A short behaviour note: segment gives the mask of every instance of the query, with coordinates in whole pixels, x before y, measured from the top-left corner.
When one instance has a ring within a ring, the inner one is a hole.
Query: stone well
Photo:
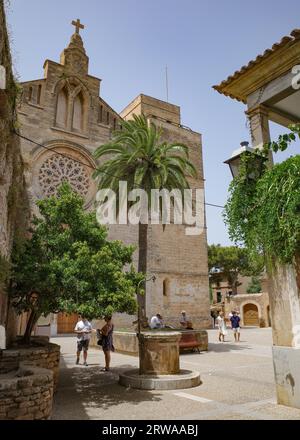
[[[140,360],[140,374],[154,374],[158,375],[171,374],[178,374],[180,370],[179,361],[179,342],[181,335],[179,332],[155,331],[145,332],[140,334],[141,353]]]
[[[114,346],[116,351],[137,356],[139,351],[138,340],[136,332],[132,331],[120,331],[116,330],[113,334]],[[189,333],[194,333],[197,340],[198,340],[199,344],[200,351],[208,351],[208,334],[206,330],[193,330]],[[95,333],[92,334],[90,345],[94,347],[99,348],[97,344],[97,339]],[[181,334],[187,331],[186,330],[178,330]]]
[[[201,384],[199,372],[194,372],[187,370],[180,370],[179,351],[179,342],[181,338],[181,332],[154,330],[149,332],[144,332],[140,334],[140,366],[139,370],[129,370],[120,375],[119,383],[124,386],[129,386],[133,388],[152,390],[166,390],[190,388]]]
[[[54,390],[55,391],[58,382],[60,353],[60,345],[49,343],[47,339],[35,338],[31,340],[37,344],[27,348],[23,348],[18,346],[3,350],[0,350],[0,374],[4,374],[18,369],[21,362],[27,361],[34,366],[51,370],[53,372]]]
[[[53,378],[53,372],[50,370],[36,367],[26,362],[22,362],[18,369],[4,374],[0,374],[0,420],[38,420],[49,419],[52,410],[53,398],[53,389],[54,385]]]

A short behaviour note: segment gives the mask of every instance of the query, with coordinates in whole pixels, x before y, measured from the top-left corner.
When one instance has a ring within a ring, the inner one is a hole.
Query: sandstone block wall
[[[49,369],[53,374],[53,378],[54,388],[55,390],[58,382],[59,370],[60,350],[60,346],[52,343],[48,343],[47,345],[40,347],[35,347],[20,349],[9,349],[0,351],[0,375],[18,369],[20,364],[25,361],[31,365],[42,368]]]
[[[50,417],[53,403],[53,372],[46,369],[34,367],[25,362],[20,364],[20,368],[11,375],[7,374],[6,375],[0,374],[0,420],[26,420],[47,419]]]

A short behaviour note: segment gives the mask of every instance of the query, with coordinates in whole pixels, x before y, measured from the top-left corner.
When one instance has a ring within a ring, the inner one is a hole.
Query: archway
[[[258,308],[255,304],[251,303],[248,303],[244,305],[243,310],[243,317],[244,325],[247,326],[259,326],[259,315]]]

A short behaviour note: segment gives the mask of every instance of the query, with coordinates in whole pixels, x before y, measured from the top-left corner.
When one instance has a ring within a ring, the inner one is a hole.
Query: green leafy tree
[[[162,131],[154,123],[150,123],[144,115],[138,116],[134,115],[132,120],[122,122],[122,129],[114,132],[111,141],[99,147],[95,153],[95,158],[99,159],[106,158],[94,174],[98,182],[99,189],[111,188],[118,196],[119,181],[127,181],[128,192],[139,187],[147,191],[149,204],[151,199],[151,189],[178,189],[182,191],[190,187],[186,176],[197,177],[195,168],[188,158],[188,147],[178,142],[168,143],[162,139]],[[138,243],[139,249],[138,272],[146,274],[147,270],[147,238],[148,224],[139,223]],[[141,311],[141,316],[144,320],[145,300],[145,295],[139,295],[139,304]]]
[[[297,124],[292,124],[287,127],[290,129],[290,132],[279,136],[277,141],[273,141],[266,144],[265,143],[264,149],[265,154],[266,152],[267,154],[269,150],[271,150],[276,153],[279,151],[284,151],[288,148],[291,143],[296,141],[298,137],[299,140],[300,138],[300,123],[295,123]]]
[[[265,166],[255,179],[249,177],[249,170],[254,166],[258,153],[267,158],[270,151],[283,151],[300,136],[300,124],[290,125],[291,133],[279,136],[278,140],[264,145],[264,152],[244,155],[240,172],[232,181],[229,188],[229,197],[225,207],[224,219],[229,229],[229,236],[236,243],[245,247],[250,255],[260,254],[264,256],[269,274],[276,260],[282,263],[292,263],[295,257],[299,255],[300,243],[300,222],[299,217],[300,195],[299,191],[300,181],[300,155],[296,155],[270,168]]]
[[[131,263],[134,250],[133,246],[125,246],[119,241],[108,241],[106,228],[98,225],[94,212],[86,212],[83,207],[83,199],[65,183],[59,188],[57,197],[51,197],[37,202],[41,216],[33,219],[29,237],[14,253],[10,295],[12,304],[19,313],[29,312],[28,324],[24,336],[24,342],[28,343],[35,324],[40,316],[63,311],[68,313],[77,312],[87,316],[91,319],[110,315],[114,312],[134,313],[136,306],[136,284],[139,280],[139,276],[132,268],[128,272],[124,272],[124,266]]]
[[[237,293],[237,288],[240,284],[238,281],[238,275],[245,275],[256,274],[261,272],[263,268],[263,259],[257,255],[255,260],[249,258],[249,256],[245,249],[239,247],[233,246],[224,247],[219,244],[217,245],[210,245],[208,248],[208,261],[210,276],[210,283],[218,286],[225,277],[234,295]],[[219,272],[214,272],[213,268],[219,268]]]
[[[247,288],[247,293],[260,293],[262,290],[261,282],[258,276],[253,276],[250,283],[249,284]]]

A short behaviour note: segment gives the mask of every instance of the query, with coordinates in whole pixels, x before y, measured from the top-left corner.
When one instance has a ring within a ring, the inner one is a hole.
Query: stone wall
[[[54,390],[55,390],[58,382],[60,353],[60,346],[52,343],[48,343],[42,346],[35,346],[28,348],[13,348],[1,351],[0,352],[0,375],[18,369],[21,362],[25,361],[34,366],[51,370],[53,374]]]
[[[53,399],[53,372],[47,369],[34,367],[25,362],[20,364],[19,369],[9,374],[0,374],[0,420],[27,420],[48,419],[51,414]]]
[[[16,121],[16,104],[18,93],[18,89],[14,80],[12,72],[12,66],[3,1],[0,1],[0,65],[4,67],[6,74],[6,82],[5,89],[0,89],[0,205],[0,256],[1,260],[0,269],[3,269],[5,261],[9,261],[11,253],[13,240],[17,238],[18,235],[22,235],[27,216],[27,199],[23,174],[23,164],[20,151],[20,145],[19,140],[13,133]],[[17,334],[17,317],[12,311],[8,317],[7,296],[5,290],[5,286],[7,278],[7,270],[0,270],[0,348],[5,348],[7,343]]]

